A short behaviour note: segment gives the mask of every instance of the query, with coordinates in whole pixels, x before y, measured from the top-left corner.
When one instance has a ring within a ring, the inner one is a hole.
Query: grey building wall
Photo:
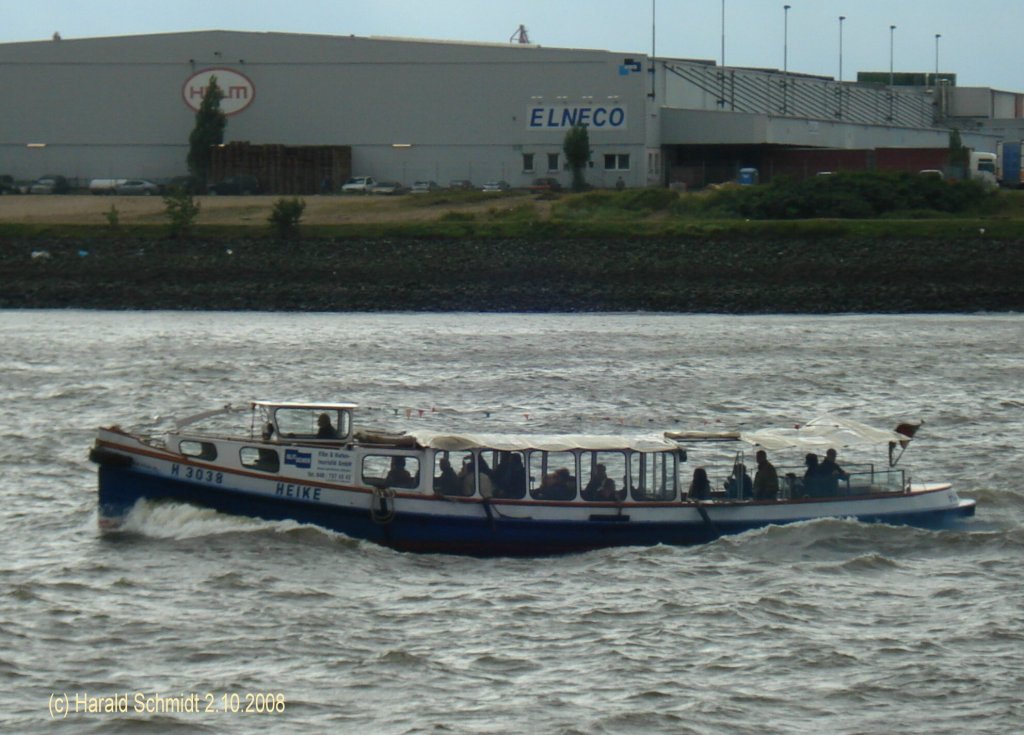
[[[469,178],[477,183],[501,177],[516,185],[548,173],[547,154],[559,154],[566,128],[559,123],[578,115],[618,109],[617,125],[590,126],[595,162],[587,177],[595,185],[609,185],[622,174],[631,186],[645,183],[645,75],[621,70],[623,55],[610,52],[546,49],[533,46],[460,44],[372,38],[210,31],[206,32],[24,43],[0,45],[0,92],[18,113],[0,116],[0,170],[25,179],[52,172],[80,178],[127,176],[163,178],[184,174],[188,135],[194,123],[194,111],[184,103],[182,87],[193,73],[210,68],[232,70],[252,81],[251,104],[229,119],[225,139],[296,145],[352,145],[354,173],[404,180]],[[604,171],[605,153],[630,163],[628,171]],[[524,170],[523,153],[534,153],[534,170]]]
[[[536,176],[554,175],[568,184],[561,148],[567,124],[583,115],[588,123],[594,160],[586,179],[595,186],[612,186],[620,176],[629,187],[661,182],[663,150],[670,145],[761,144],[840,147],[933,147],[945,139],[942,115],[1021,118],[1021,96],[987,90],[948,89],[948,111],[941,110],[928,90],[837,82],[829,78],[754,69],[717,68],[714,63],[602,51],[299,34],[208,31],[188,33],[0,44],[0,94],[7,104],[0,117],[0,171],[27,180],[50,172],[80,179],[127,177],[168,178],[186,173],[187,139],[195,121],[185,82],[202,70],[217,69],[223,78],[236,74],[248,84],[231,90],[232,101],[249,103],[229,120],[225,139],[263,144],[352,146],[353,174],[403,181],[468,179],[477,184],[497,178],[522,186]],[[994,150],[996,139],[978,126],[966,143],[980,150]]]

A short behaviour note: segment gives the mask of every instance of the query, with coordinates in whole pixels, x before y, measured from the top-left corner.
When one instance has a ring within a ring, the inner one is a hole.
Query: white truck
[[[968,179],[978,181],[987,186],[995,187],[998,186],[996,171],[997,157],[995,153],[983,152],[978,152],[971,150],[969,158]]]

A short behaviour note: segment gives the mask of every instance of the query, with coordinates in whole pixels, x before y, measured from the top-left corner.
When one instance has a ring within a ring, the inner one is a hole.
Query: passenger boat
[[[547,555],[624,545],[695,544],[769,525],[833,517],[937,528],[974,514],[975,501],[960,498],[950,484],[913,484],[897,463],[913,434],[913,426],[897,431],[879,430],[837,417],[823,417],[797,429],[728,433],[676,432],[643,436],[395,433],[355,430],[353,403],[302,403],[255,401],[243,409],[249,414],[246,428],[229,433],[212,425],[233,412],[230,407],[181,420],[167,433],[126,431],[116,426],[99,429],[90,458],[98,464],[99,525],[114,529],[138,501],[177,501],[240,515],[313,524],[400,550],[478,555]],[[777,466],[780,488],[775,498],[753,499],[738,482],[731,494],[724,487],[727,474],[743,473],[750,450],[823,452],[830,447],[846,450],[866,444],[889,450],[885,465],[847,465],[814,492],[803,479],[804,467]],[[703,448],[725,454],[724,470],[705,469],[713,479],[706,493],[691,492],[682,468],[695,454]]]

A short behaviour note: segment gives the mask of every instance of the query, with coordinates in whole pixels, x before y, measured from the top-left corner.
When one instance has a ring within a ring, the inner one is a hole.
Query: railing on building
[[[913,90],[874,84],[840,83],[831,79],[753,70],[726,68],[702,64],[683,64],[662,62],[662,69],[698,89],[714,101],[712,107],[726,111],[825,121],[841,121],[860,124],[918,128],[931,128],[935,126],[935,106],[931,95],[921,90]]]

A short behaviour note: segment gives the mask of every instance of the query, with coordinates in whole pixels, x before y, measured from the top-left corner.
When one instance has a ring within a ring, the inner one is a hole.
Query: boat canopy
[[[313,402],[313,403],[290,402],[260,401],[251,401],[252,408],[274,409],[302,409],[332,411],[348,410],[350,411],[358,408],[357,404],[348,402],[328,403]]]
[[[797,428],[767,429],[741,433],[741,440],[771,450],[787,449],[791,448],[806,451],[820,451],[830,448],[875,447],[898,443],[905,446],[910,437],[906,434],[893,430],[879,429],[853,420],[830,415],[825,415],[814,419]]]
[[[897,443],[905,447],[913,435],[916,424],[901,424],[903,431],[880,429],[852,420],[831,415],[824,415],[797,427],[733,432],[666,432],[665,437],[678,442],[738,441],[769,450],[795,449],[810,452],[820,452],[829,448],[874,447]]]
[[[530,434],[448,434],[425,432],[416,432],[411,435],[420,447],[448,451],[463,451],[475,449],[491,449],[501,451],[539,450],[553,452],[578,450],[607,451],[678,452],[679,444],[657,435],[630,436],[575,434],[560,435]]]

